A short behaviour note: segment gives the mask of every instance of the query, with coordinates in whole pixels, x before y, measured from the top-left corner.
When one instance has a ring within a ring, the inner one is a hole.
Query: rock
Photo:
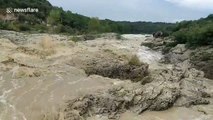
[[[79,97],[73,100],[69,101],[64,113],[66,119],[75,119],[86,118],[96,116],[106,116],[111,119],[118,119],[120,113],[122,113],[127,110],[130,110],[134,112],[139,114],[146,110],[163,110],[167,109],[171,107],[175,104],[178,99],[182,97],[180,82],[185,78],[192,79],[199,76],[196,72],[192,73],[188,67],[187,61],[186,63],[174,66],[174,69],[168,69],[156,70],[155,74],[153,72],[148,76],[144,79],[147,79],[144,83],[143,80],[138,83],[127,83],[122,86],[116,86],[115,88],[105,91],[100,91],[99,93],[89,94],[88,95]],[[84,55],[85,58],[77,60],[80,64],[88,65],[86,68],[82,67],[88,75],[95,74],[101,75],[106,77],[117,78],[125,78],[130,77],[135,74],[129,70],[133,70],[137,67],[141,73],[140,65],[133,66],[129,65],[127,61],[120,61],[114,57],[117,55],[110,56],[103,53],[99,56],[92,56],[93,54]],[[203,104],[202,102],[196,103],[197,104]],[[143,81],[143,85],[139,84]],[[187,100],[190,101],[190,96]],[[133,71],[137,74],[138,72]],[[74,63],[73,61],[69,63]],[[183,67],[186,66],[186,68]]]
[[[145,46],[150,48],[154,50],[158,50],[161,49],[161,48],[164,44],[164,40],[161,38],[148,38],[145,40],[146,42],[141,43],[141,46]]]
[[[201,47],[196,49],[192,52],[190,56],[190,60],[192,64],[192,66],[199,70],[204,71],[205,75],[205,77],[210,78],[208,79],[213,79],[213,73],[212,75],[213,71],[213,48],[206,46],[208,47]]]
[[[209,104],[209,101],[205,99],[206,97],[211,96],[205,91],[207,91],[205,85],[204,87],[203,82],[202,80],[186,78],[187,79],[183,79],[180,83],[181,91],[181,96],[175,104],[175,106],[188,106],[202,104]]]
[[[147,77],[148,71],[148,64],[143,64],[145,63],[138,65],[134,65],[127,63],[112,62],[108,61],[102,62],[93,64],[86,68],[85,71],[88,75],[95,74],[100,75],[105,77],[114,78],[118,78],[123,80],[126,79],[131,79],[131,80],[136,82],[142,80],[146,75]]]
[[[154,33],[153,32],[153,37],[156,38],[164,37],[163,36],[163,32],[162,31],[158,31]]]
[[[158,111],[165,110],[173,106],[184,106],[188,107],[194,105],[209,104],[208,98],[211,97],[213,92],[211,88],[212,82],[210,86],[209,84],[205,82],[210,80],[203,78],[203,73],[195,69],[190,67],[189,61],[185,61],[185,62],[174,65],[172,69],[165,69],[157,70],[149,74],[148,78],[145,78],[151,80],[143,85],[139,83],[125,83],[108,90],[109,91],[100,91],[99,93],[86,95],[86,96],[78,98],[72,101],[69,101],[65,111],[65,116],[72,114],[72,111],[78,111],[80,117],[86,118],[97,115],[102,116],[106,116],[110,119],[117,119],[121,116],[119,115],[127,110],[139,114],[147,110]],[[69,120],[69,117],[66,118]]]
[[[154,110],[162,110],[166,109],[171,106],[174,101],[176,100],[179,95],[179,92],[175,85],[170,85],[166,83],[163,84],[159,82],[155,83],[153,83],[146,86],[144,88],[137,84],[132,85],[128,85],[112,89],[106,92],[98,94],[84,96],[84,97],[69,101],[67,107],[64,112],[65,112],[66,119],[64,120],[68,120],[72,119],[73,113],[73,111],[77,111],[79,117],[83,117],[86,118],[90,116],[97,115],[108,116],[109,119],[117,119],[119,118],[119,114],[124,112],[128,109],[129,109],[138,113],[140,113],[147,109]]]
[[[185,48],[185,44],[180,44],[176,45],[173,49],[172,47],[171,52],[178,54],[182,54],[188,49]]]
[[[47,35],[53,38],[53,40],[62,41],[67,41],[71,38],[69,36],[63,35],[58,35],[42,33],[43,34],[39,33],[41,34],[29,34],[18,32],[4,30],[0,30],[0,38],[3,38],[8,39],[13,43],[17,45],[23,45],[28,44],[33,42],[37,42],[39,40],[43,39],[43,37],[47,36]]]
[[[150,37],[146,39],[144,43],[143,41],[141,44],[141,46],[146,46],[154,50],[162,51],[163,53],[167,53],[170,49],[176,45],[175,41],[171,38],[170,37],[160,38],[156,38]]]
[[[185,48],[185,44],[179,44],[174,47],[175,48],[170,49],[170,51],[166,54],[165,54],[164,58],[164,62],[167,63],[177,64],[184,61],[189,60],[191,52],[191,50]]]
[[[12,74],[12,78],[17,78],[32,77],[38,77],[42,75],[43,73],[44,75],[44,71],[38,70],[38,69],[23,67],[17,67],[19,66],[15,67],[10,71],[14,74]]]
[[[213,50],[211,46],[199,47],[195,49],[191,50],[192,49],[187,49],[184,44],[178,44],[178,45],[171,49],[170,50],[168,53],[166,53],[162,61],[165,63],[170,63],[175,64],[182,63],[182,62],[187,60],[190,61],[191,67],[192,67],[204,72],[206,77],[210,79],[212,79],[213,77]]]

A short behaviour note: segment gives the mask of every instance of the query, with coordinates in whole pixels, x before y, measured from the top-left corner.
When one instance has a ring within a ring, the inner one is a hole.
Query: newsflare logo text
[[[39,9],[37,8],[33,8],[27,7],[29,8],[6,8],[6,13],[10,14],[11,13],[35,13],[39,12]]]

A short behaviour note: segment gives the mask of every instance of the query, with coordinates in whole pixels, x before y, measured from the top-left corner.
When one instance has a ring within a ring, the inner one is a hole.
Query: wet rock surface
[[[194,51],[193,50],[190,56],[190,59],[193,65],[194,68],[195,66],[195,68],[205,72],[205,77],[212,79],[213,79],[213,73],[212,75],[213,71],[213,48],[211,46],[200,48],[199,48]]]
[[[118,63],[110,61],[107,61],[105,64],[103,60],[103,62],[97,63],[95,63],[86,68],[85,71],[88,75],[96,74],[99,75],[106,77],[113,78],[118,78],[122,80],[125,80],[130,79],[135,82],[140,81],[146,76],[148,75],[148,64],[142,63],[139,65],[132,65],[128,63]]]
[[[205,85],[205,82],[209,80],[202,76],[202,72],[193,69],[184,71],[178,67],[174,67],[174,68],[170,70],[168,69],[155,72],[157,73],[152,73],[149,77],[151,80],[151,82],[144,85],[142,85],[139,83],[133,84],[129,84],[118,86],[103,93],[93,94],[76,99],[74,101],[70,101],[65,111],[65,115],[67,120],[72,119],[71,117],[74,110],[76,114],[74,116],[85,118],[96,115],[100,115],[102,116],[106,115],[110,119],[119,119],[119,114],[123,113],[127,110],[140,114],[145,111],[148,110],[158,111],[165,110],[173,106],[183,107],[181,106],[189,107],[192,105],[209,104],[210,102],[207,98],[211,98],[212,92],[207,89],[212,89]],[[98,109],[104,109],[103,113]]]
[[[121,86],[117,88],[111,89],[109,91],[95,95],[88,95],[69,102],[68,106],[65,110],[65,118],[66,120],[73,119],[72,116],[78,116],[78,118],[82,118],[80,117],[86,118],[95,115],[107,115],[109,119],[118,119],[120,114],[126,111],[127,110],[131,110],[139,114],[146,110],[164,110],[172,106],[173,102],[178,98],[179,94],[179,93],[178,89],[174,86],[167,86],[165,87],[161,85],[163,83],[156,83],[154,84],[150,84],[143,87],[142,89],[140,85],[127,86],[129,87]],[[157,90],[155,88],[158,86]]]
[[[148,110],[155,111],[160,111],[168,109],[172,107],[192,107],[195,105],[204,105],[211,106],[212,94],[212,87],[213,83],[211,80],[204,77],[205,76],[204,72],[198,70],[192,67],[191,62],[189,58],[191,51],[187,51],[184,45],[178,45],[169,51],[172,51],[163,58],[170,61],[167,63],[172,63],[172,67],[158,67],[161,69],[155,69],[150,72],[151,73],[138,83],[124,84],[113,88],[107,91],[95,94],[90,94],[86,96],[78,98],[72,101],[69,101],[64,113],[65,117],[63,118],[67,120],[71,120],[73,119],[72,115],[75,118],[87,119],[95,116],[99,119],[124,119],[119,117],[127,111],[131,111],[131,113],[143,114],[143,112]],[[213,118],[211,113],[197,118],[200,119],[209,119]],[[155,48],[159,50],[163,50],[163,40],[161,45],[159,45],[161,40],[157,40],[160,42]],[[195,120],[192,118],[192,116],[190,120]],[[196,111],[199,112],[199,110]]]
[[[147,46],[152,49],[162,51],[164,54],[164,58],[162,61],[165,63],[169,63],[176,64],[182,62],[186,60],[189,60],[192,65],[191,67],[192,67],[204,72],[206,77],[210,79],[212,79],[213,77],[212,75],[213,71],[212,72],[213,68],[213,49],[211,45],[209,46],[200,47],[196,48],[188,48],[184,45],[186,44],[177,44],[171,39],[173,38],[150,38],[150,37],[146,39],[145,42],[142,42],[141,45]]]

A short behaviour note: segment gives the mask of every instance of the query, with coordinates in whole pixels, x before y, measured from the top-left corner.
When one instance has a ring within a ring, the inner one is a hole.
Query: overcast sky
[[[208,16],[211,13],[213,13],[213,0],[49,0],[52,5],[61,7],[65,10],[69,10],[75,13],[81,14],[87,16],[94,17],[98,17],[101,19],[109,19],[119,21],[152,21],[157,22],[155,21],[164,22],[174,22],[182,20],[188,20],[199,19],[199,18]]]

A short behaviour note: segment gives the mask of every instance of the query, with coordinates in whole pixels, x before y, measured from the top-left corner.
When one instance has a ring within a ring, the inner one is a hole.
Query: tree
[[[98,18],[91,18],[91,19],[88,24],[88,28],[89,32],[98,32],[102,29],[101,28],[100,22]]]
[[[48,17],[47,18],[47,23],[51,25],[56,25],[60,23],[61,23],[61,10],[59,9],[54,9],[52,10],[51,10]]]

